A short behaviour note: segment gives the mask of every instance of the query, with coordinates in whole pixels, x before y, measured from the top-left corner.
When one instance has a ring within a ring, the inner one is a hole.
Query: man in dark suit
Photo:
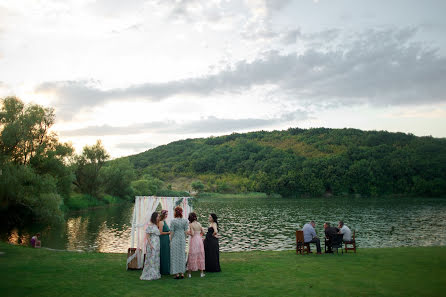
[[[333,253],[332,248],[333,237],[339,232],[339,229],[335,227],[331,227],[330,224],[331,223],[326,222],[325,224],[324,222],[325,236],[325,243],[327,247],[327,249],[326,253]]]

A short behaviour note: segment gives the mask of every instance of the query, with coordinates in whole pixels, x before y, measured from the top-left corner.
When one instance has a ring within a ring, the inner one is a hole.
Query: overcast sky
[[[78,151],[100,138],[113,157],[128,155],[179,139],[214,136],[247,131],[318,127],[397,131],[446,138],[446,0],[249,0],[175,0],[0,0],[0,97],[16,95],[24,101],[55,107],[57,119],[55,127],[62,141],[71,141]]]

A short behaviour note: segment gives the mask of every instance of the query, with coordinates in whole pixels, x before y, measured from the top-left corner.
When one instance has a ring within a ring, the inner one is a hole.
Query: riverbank
[[[68,199],[65,203],[64,208],[65,211],[72,211],[81,210],[85,209],[98,207],[113,204],[117,204],[127,202],[124,199],[117,197],[105,194],[100,199],[87,194],[72,193]]]
[[[168,276],[156,281],[139,281],[140,271],[125,271],[126,254],[116,254],[60,252],[11,245],[1,242],[0,246],[0,291],[7,296],[140,296],[158,294],[177,296],[318,296],[442,296],[446,289],[446,247],[359,249],[357,254],[350,253],[341,255],[296,255],[294,251],[268,252],[242,252],[221,254],[222,273],[207,273],[205,278],[200,278],[196,272],[191,279],[175,280]]]
[[[270,195],[269,195],[265,193],[258,192],[238,193],[231,194],[227,193],[226,193],[204,192],[197,195],[197,198],[279,198],[282,196],[274,194]]]

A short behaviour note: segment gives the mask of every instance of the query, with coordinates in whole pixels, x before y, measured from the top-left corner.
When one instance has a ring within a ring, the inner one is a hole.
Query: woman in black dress
[[[218,225],[217,216],[212,212],[209,216],[209,221],[210,225],[204,241],[205,259],[205,268],[206,272],[221,272],[220,266],[219,259],[219,244],[218,237],[219,239],[218,230],[219,232]]]

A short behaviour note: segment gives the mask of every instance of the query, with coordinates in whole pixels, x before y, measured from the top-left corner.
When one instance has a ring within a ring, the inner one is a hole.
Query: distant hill
[[[240,134],[236,133],[225,136],[182,140],[154,148],[145,152],[127,157],[140,174],[149,174],[165,181],[172,181],[179,178],[202,181],[205,185],[205,190],[224,193],[253,191],[280,194],[284,196],[357,195],[366,196],[395,195],[446,196],[446,138],[418,137],[410,134],[381,131],[363,131],[355,129],[333,129],[321,128],[307,129],[291,128],[283,131],[262,131]]]

